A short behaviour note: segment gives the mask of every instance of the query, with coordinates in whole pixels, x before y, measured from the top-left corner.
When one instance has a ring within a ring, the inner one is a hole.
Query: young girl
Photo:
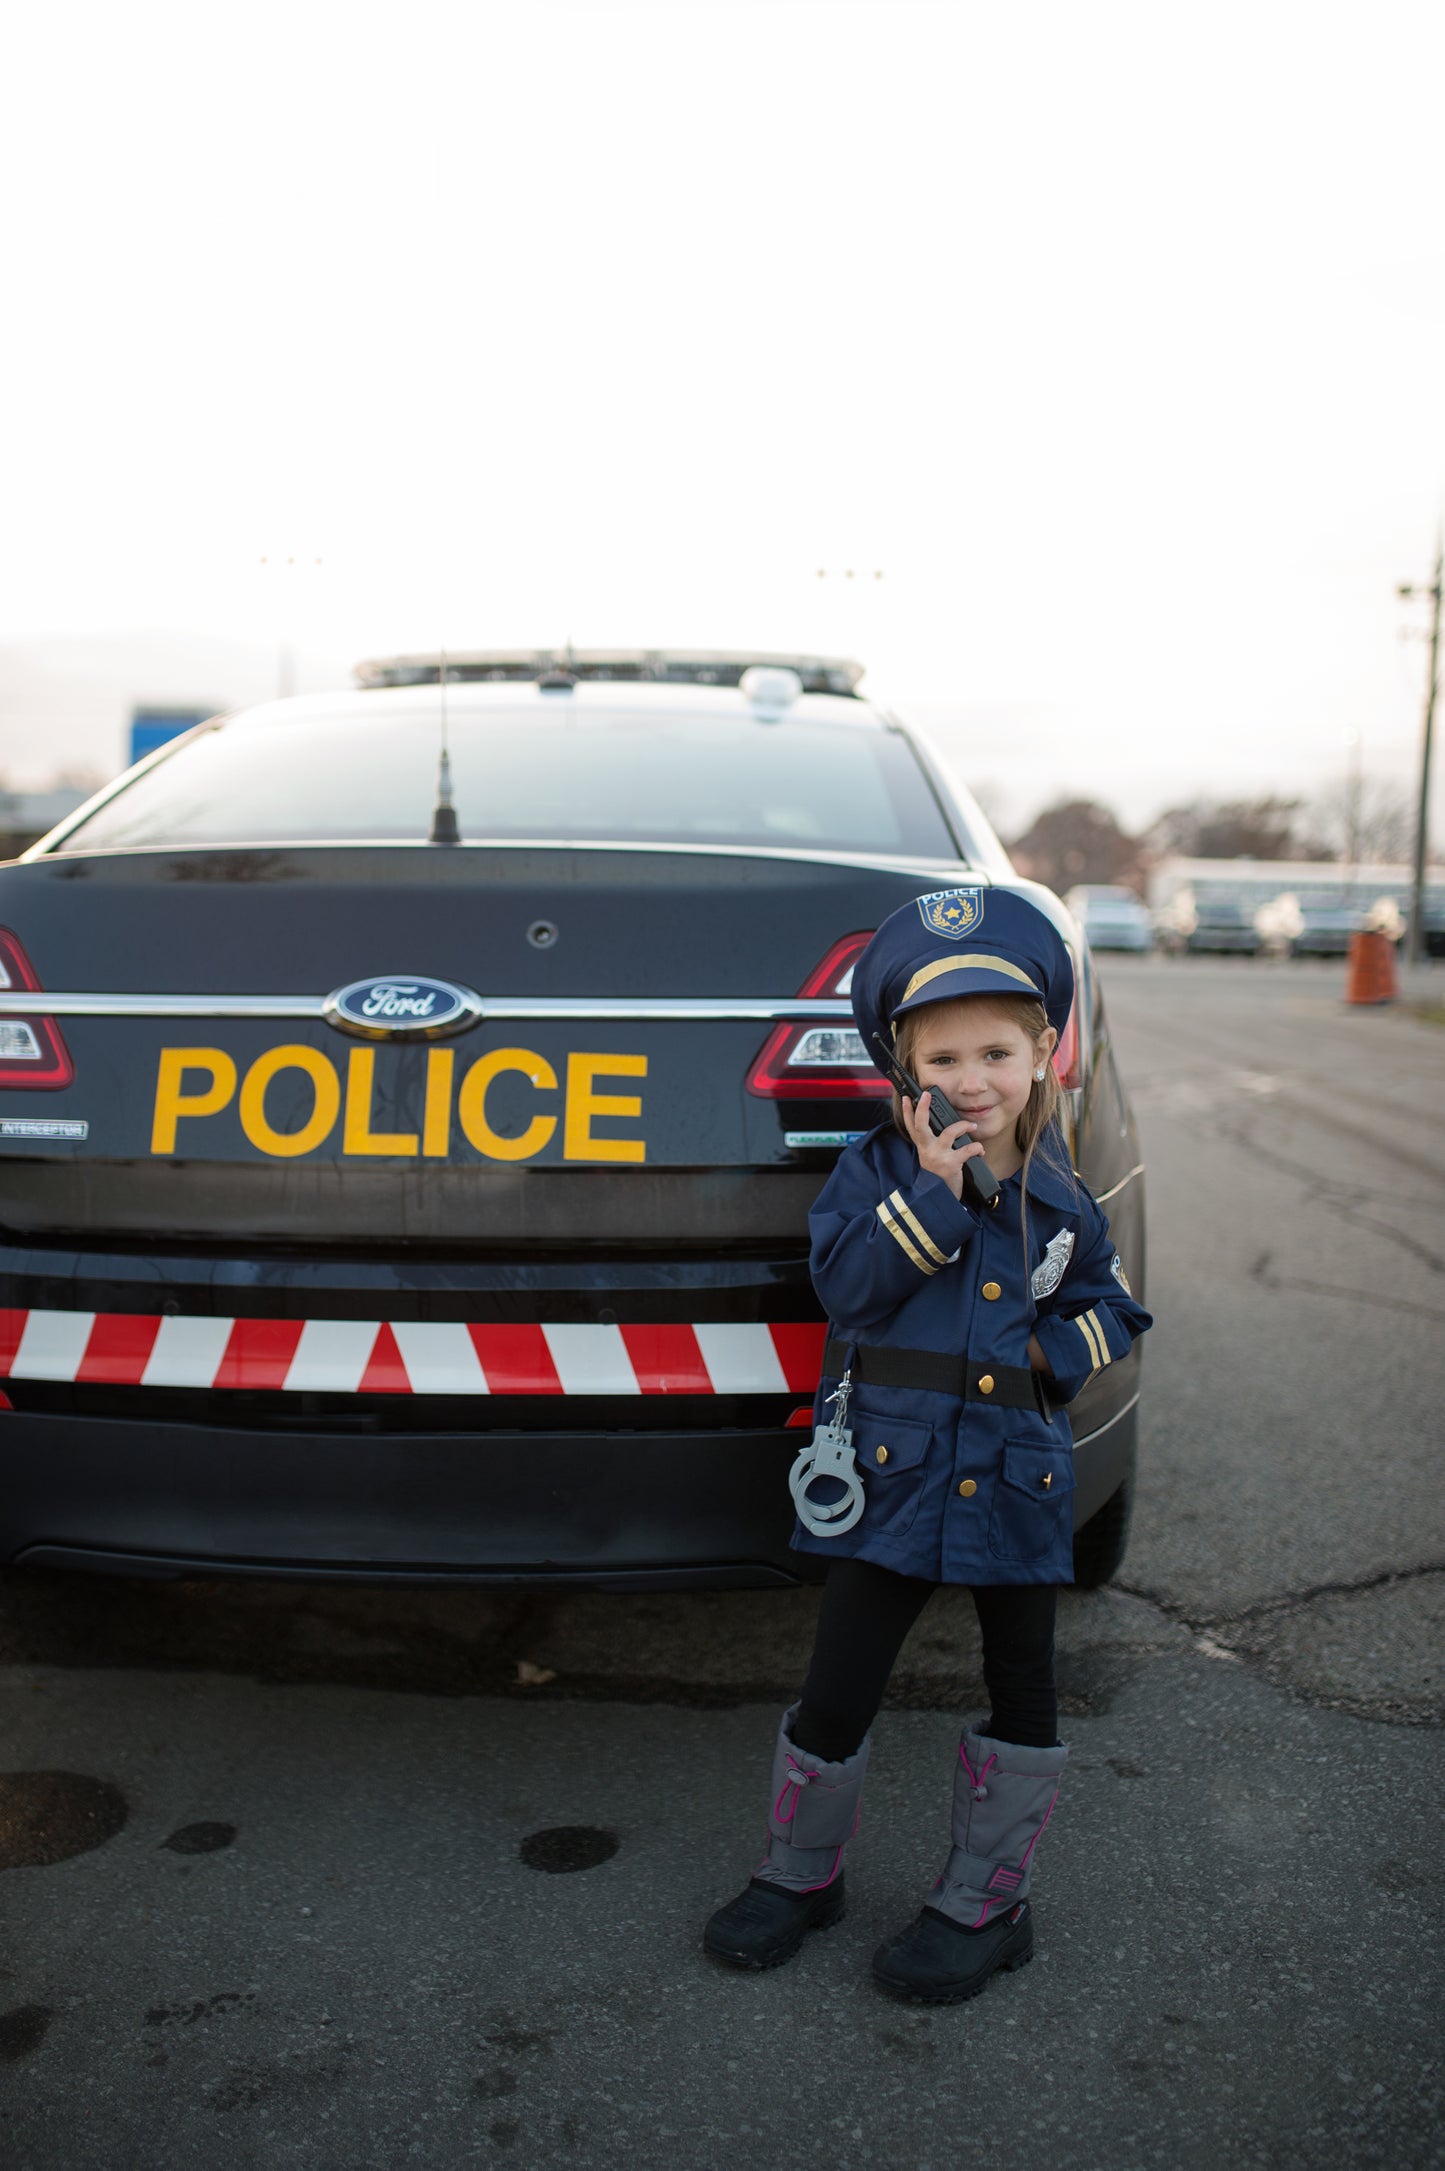
[[[955,2002],[1033,1956],[1028,1890],[1036,1844],[1052,1810],[1068,1750],[1057,1741],[1053,1651],[1056,1586],[1072,1579],[1072,1442],[1064,1407],[1096,1371],[1123,1357],[1151,1318],[1133,1299],[1103,1214],[1073,1172],[1057,1119],[1059,1091],[1050,1059],[1073,1002],[1073,964],[1053,923],[1018,895],[979,887],[920,897],[885,920],[854,970],[853,1006],[865,1046],[890,1029],[896,1056],[924,1089],[844,1152],[810,1215],[813,1281],[831,1322],[819,1392],[815,1463],[795,1474],[796,1548],[830,1557],[813,1658],[802,1695],[781,1721],[770,1788],[769,1853],[743,1892],[708,1922],[704,1948],[717,1959],[752,1970],[777,1965],[844,1912],[843,1853],[857,1822],[873,1721],[904,1638],[939,1583],[969,1585],[978,1612],[991,1713],[982,1731],[964,1730],[954,1774],[951,1852],[917,1921],[874,1955],[873,1975],[892,1992],[926,2002]],[[984,1158],[1000,1189],[992,1211],[969,1204],[966,1167]],[[959,1118],[937,1137],[927,1118],[934,1088]]]

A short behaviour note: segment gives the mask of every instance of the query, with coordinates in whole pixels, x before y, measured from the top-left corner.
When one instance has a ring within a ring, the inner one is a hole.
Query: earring
[[[1036,1081],[1042,1082],[1045,1076],[1045,1068],[1038,1068],[1034,1074]]]

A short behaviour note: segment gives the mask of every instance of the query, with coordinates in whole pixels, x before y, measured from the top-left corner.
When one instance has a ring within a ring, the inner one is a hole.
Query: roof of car
[[[781,719],[854,730],[876,731],[889,728],[891,719],[858,697],[804,694],[788,705],[781,718],[762,710],[735,687],[584,680],[564,689],[543,688],[531,681],[448,683],[445,696],[448,719],[505,714],[525,719],[527,715],[653,718],[670,721],[754,717],[764,729]],[[228,728],[294,727],[308,722],[440,714],[441,690],[437,685],[368,689],[349,689],[269,701],[235,712],[225,720]]]

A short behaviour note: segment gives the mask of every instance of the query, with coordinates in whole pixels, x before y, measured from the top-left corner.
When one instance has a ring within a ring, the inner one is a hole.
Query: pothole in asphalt
[[[185,1855],[203,1854],[224,1849],[235,1841],[237,1826],[222,1822],[196,1822],[179,1828],[160,1844],[163,1848]]]
[[[54,2010],[37,2004],[14,2008],[0,2016],[0,2062],[17,2063],[32,2054],[40,2045],[54,2016]]]
[[[601,1828],[586,1826],[563,1826],[543,1829],[528,1835],[521,1843],[520,1855],[524,1865],[539,1871],[555,1874],[583,1871],[598,1866],[616,1853],[620,1843],[618,1835]]]
[[[0,1868],[50,1866],[99,1847],[121,1830],[128,1818],[128,1804],[117,1787],[88,1776],[62,1771],[0,1773]]]

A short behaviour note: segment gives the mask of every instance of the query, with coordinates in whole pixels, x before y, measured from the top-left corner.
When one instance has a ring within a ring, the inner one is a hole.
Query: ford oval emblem
[[[359,980],[340,988],[326,998],[322,1013],[336,1029],[365,1038],[430,1039],[464,1031],[478,1021],[483,1011],[479,997],[469,989],[444,981],[423,976],[396,974]]]

